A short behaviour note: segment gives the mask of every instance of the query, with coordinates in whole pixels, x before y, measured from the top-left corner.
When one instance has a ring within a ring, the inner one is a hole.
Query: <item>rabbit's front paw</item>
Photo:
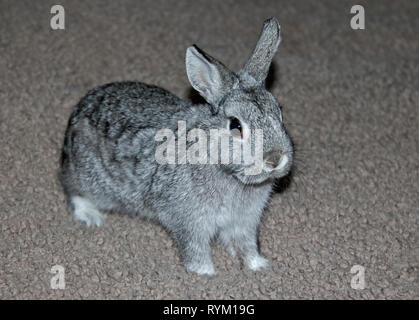
[[[258,255],[256,256],[248,257],[245,262],[246,262],[246,266],[250,269],[254,271],[260,271],[258,270],[268,269],[270,266],[270,261],[260,255]]]
[[[93,225],[99,226],[103,225],[104,219],[105,221],[105,216],[96,208],[92,202],[85,198],[80,197],[76,196],[71,199],[74,207],[74,215],[76,219],[85,223],[89,227]]]
[[[215,274],[215,272],[214,265],[211,263],[197,263],[193,262],[187,264],[186,267],[189,272],[193,272],[197,274],[198,275],[207,275],[211,276]]]

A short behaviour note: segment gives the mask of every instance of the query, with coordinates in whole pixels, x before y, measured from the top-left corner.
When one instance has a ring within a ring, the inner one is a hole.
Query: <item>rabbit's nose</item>
[[[264,155],[265,163],[270,169],[275,169],[281,161],[282,155],[281,153],[276,151],[271,151],[273,152],[268,152],[268,153]]]
[[[273,152],[270,152],[265,155],[265,159],[264,164],[265,162],[265,171],[269,172],[274,170],[279,172],[281,170],[285,168],[290,160],[288,155],[277,151]]]

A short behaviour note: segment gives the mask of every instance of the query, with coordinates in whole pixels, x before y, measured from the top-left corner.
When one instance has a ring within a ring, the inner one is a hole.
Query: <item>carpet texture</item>
[[[352,1],[205,1],[60,1],[66,12],[65,30],[50,29],[51,7],[56,1],[3,1],[0,8],[0,299],[93,299],[220,298],[251,299],[324,298],[328,299],[419,298],[419,104],[419,40],[419,1],[364,1],[366,30],[352,30],[350,25]],[[290,181],[281,184],[264,216],[260,232],[261,252],[272,261],[272,270],[257,273],[244,269],[218,245],[212,247],[217,276],[200,277],[187,273],[169,236],[160,226],[125,216],[110,215],[102,228],[86,228],[67,214],[64,196],[56,177],[64,131],[71,109],[88,90],[98,85],[118,80],[137,80],[161,86],[186,99],[197,99],[187,80],[184,61],[186,47],[195,43],[236,71],[242,67],[254,47],[264,20],[273,15],[281,22],[282,42],[271,69],[269,84],[271,91],[283,105],[284,121],[296,145],[296,166]],[[50,284],[54,264],[65,267],[65,289],[52,289]],[[351,287],[353,265],[365,267],[365,288],[357,290]]]

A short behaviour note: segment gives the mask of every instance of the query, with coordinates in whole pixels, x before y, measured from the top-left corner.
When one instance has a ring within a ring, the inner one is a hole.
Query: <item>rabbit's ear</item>
[[[223,64],[205,53],[196,46],[195,45],[188,48],[186,52],[186,69],[189,80],[194,89],[196,89],[206,100],[206,101],[215,107],[224,96],[232,87],[236,79],[236,75],[225,67]]]
[[[280,25],[275,17],[265,20],[260,37],[256,46],[250,58],[246,64],[242,71],[248,74],[258,82],[264,82],[268,74],[269,69],[272,59],[276,52],[278,47],[281,40],[280,33]]]

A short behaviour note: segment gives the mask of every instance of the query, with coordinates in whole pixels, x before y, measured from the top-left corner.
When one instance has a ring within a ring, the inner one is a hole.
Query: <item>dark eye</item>
[[[242,138],[242,126],[240,121],[236,118],[231,118],[230,121],[229,128],[230,132],[233,136]]]

